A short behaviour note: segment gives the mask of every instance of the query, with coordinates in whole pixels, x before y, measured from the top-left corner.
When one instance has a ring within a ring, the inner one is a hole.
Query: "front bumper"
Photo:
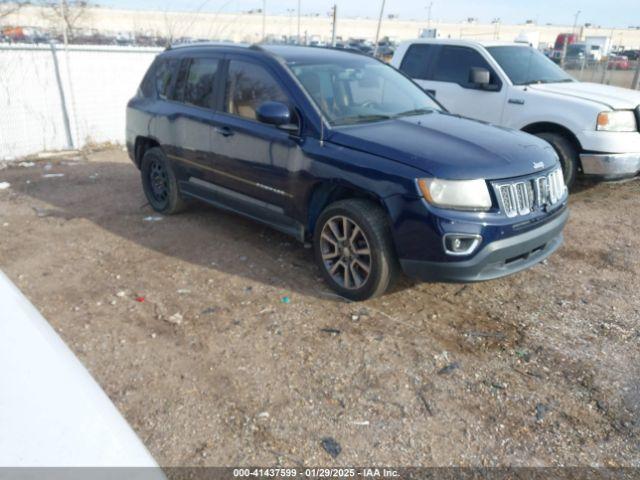
[[[616,154],[610,153],[586,153],[580,155],[581,162],[584,174],[612,180],[633,177],[640,173],[640,153],[620,153]]]
[[[568,209],[565,208],[557,217],[540,227],[522,234],[489,243],[470,260],[445,262],[436,262],[417,260],[400,260],[403,271],[408,276],[424,281],[467,282],[483,281],[497,278],[512,274],[530,267],[551,255],[561,244],[563,239],[562,232],[568,218]]]

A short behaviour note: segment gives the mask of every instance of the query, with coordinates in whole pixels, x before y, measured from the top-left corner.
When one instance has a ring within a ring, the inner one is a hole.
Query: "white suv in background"
[[[635,176],[640,172],[640,91],[577,81],[537,50],[522,44],[499,42],[480,42],[460,40],[421,39],[402,43],[396,51],[391,63],[422,86],[452,113],[531,133],[548,141],[556,150],[562,163],[567,185],[572,184],[578,172],[606,179],[616,179]]]

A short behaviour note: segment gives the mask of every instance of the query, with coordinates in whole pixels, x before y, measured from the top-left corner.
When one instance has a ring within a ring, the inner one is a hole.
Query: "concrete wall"
[[[6,160],[46,150],[57,150],[71,147],[78,148],[93,142],[123,142],[125,133],[125,106],[136,90],[144,73],[159,50],[121,47],[96,47],[72,46],[66,51],[59,45],[55,51],[48,46],[14,45],[0,45],[0,149],[0,159]]]
[[[93,29],[114,33],[122,32],[155,34],[165,36],[216,39],[228,39],[238,42],[257,42],[262,38],[262,14],[222,13],[201,13],[121,10],[89,7],[77,23],[78,28]],[[549,43],[554,41],[558,33],[571,31],[572,26],[552,25],[503,25],[447,23],[437,21],[432,23],[432,27],[438,28],[443,37],[476,39],[494,39],[513,41],[520,32],[540,31],[540,41]],[[337,35],[346,38],[353,37],[374,39],[377,20],[364,18],[343,18],[338,16]],[[394,19],[384,19],[380,35],[404,39],[415,38],[421,29],[426,27],[426,21]],[[22,9],[19,13],[5,18],[1,21],[6,24],[60,28],[42,9],[34,6]],[[595,35],[611,37],[613,45],[623,45],[629,48],[640,48],[640,30],[600,28],[584,29],[583,35]],[[297,34],[297,17],[292,15],[267,16],[266,27],[267,34],[285,36]],[[331,20],[328,16],[318,17],[303,16],[301,23],[301,32],[319,36],[328,41],[331,35]]]

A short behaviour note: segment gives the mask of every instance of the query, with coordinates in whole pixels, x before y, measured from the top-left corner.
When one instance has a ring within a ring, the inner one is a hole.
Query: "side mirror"
[[[486,86],[490,84],[490,73],[488,69],[477,67],[471,67],[469,74],[469,82],[476,85],[480,88],[484,88]]]
[[[285,125],[290,124],[291,120],[291,113],[288,106],[279,102],[268,101],[261,104],[256,111],[256,117],[258,121],[279,127]]]

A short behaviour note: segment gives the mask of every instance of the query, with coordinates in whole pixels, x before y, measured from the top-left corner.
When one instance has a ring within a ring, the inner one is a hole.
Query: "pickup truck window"
[[[428,68],[434,55],[438,49],[436,45],[426,44],[413,44],[408,48],[400,66],[400,70],[410,77],[415,79],[428,80]]]
[[[446,45],[442,47],[433,72],[433,80],[437,81],[455,83],[468,88],[475,87],[469,80],[471,68],[476,67],[488,69],[490,73],[490,85],[498,85],[499,81],[492,69],[480,53],[473,49],[467,47],[451,46]]]
[[[332,125],[343,125],[378,121],[405,116],[422,114],[441,109],[422,89],[394,69],[374,59],[361,56],[351,56],[344,60],[333,58],[329,61],[290,62],[288,66],[321,111]]]
[[[486,47],[488,51],[504,71],[514,85],[525,85],[537,83],[547,83],[570,82],[575,80],[544,55],[531,47],[521,46],[496,46],[494,47]]]

